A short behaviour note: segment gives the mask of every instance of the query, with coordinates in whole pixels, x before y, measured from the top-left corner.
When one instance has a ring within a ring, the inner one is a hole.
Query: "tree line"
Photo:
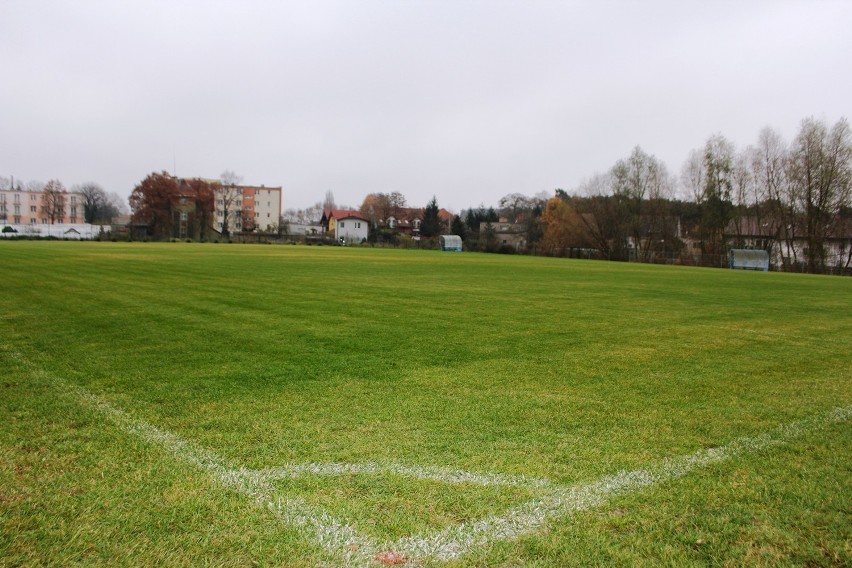
[[[598,258],[652,262],[664,259],[719,265],[729,248],[762,248],[781,261],[780,269],[822,272],[831,268],[852,271],[852,138],[846,118],[831,125],[821,120],[805,118],[792,141],[786,142],[774,128],[763,128],[754,143],[740,149],[721,134],[711,135],[702,147],[691,151],[678,174],[671,173],[662,161],[639,146],[604,172],[597,174],[569,191],[559,189],[530,196],[515,192],[501,198],[497,207],[482,205],[465,209],[448,223],[431,219],[422,236],[449,232],[463,237],[466,250],[557,255],[564,256],[578,250],[593,252]],[[377,239],[393,243],[391,228],[381,222],[406,210],[406,198],[400,192],[368,194],[359,210],[376,230]],[[320,217],[323,209],[334,208],[333,196],[329,191],[324,202],[304,211],[285,211],[285,219],[308,224]],[[505,222],[521,233],[523,246],[504,245],[497,229]],[[424,212],[438,211],[435,198]]]
[[[526,226],[524,252],[563,255],[574,249],[593,249],[608,259],[648,261],[664,256],[671,259],[685,253],[686,237],[698,247],[701,257],[716,258],[727,253],[728,247],[757,247],[772,252],[773,247],[783,246],[782,269],[805,269],[810,272],[823,272],[832,265],[849,271],[852,260],[852,139],[848,122],[842,118],[832,125],[809,117],[801,122],[797,136],[788,144],[774,129],[766,128],[760,132],[756,143],[739,150],[720,133],[709,137],[703,148],[692,150],[678,177],[669,172],[664,163],[638,146],[627,157],[620,159],[605,173],[595,175],[570,193],[558,188],[553,196],[511,194],[501,199],[499,209],[479,207],[466,210],[453,225],[453,231],[463,236],[469,250],[501,250],[491,234],[482,234],[481,228],[499,220]],[[830,256],[829,241],[840,242],[841,255]]]

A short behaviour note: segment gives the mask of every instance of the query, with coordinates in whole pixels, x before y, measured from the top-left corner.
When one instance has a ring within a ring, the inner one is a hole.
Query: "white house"
[[[340,217],[335,219],[335,238],[337,242],[347,245],[352,244],[357,244],[368,241],[369,221],[354,212],[348,212]]]

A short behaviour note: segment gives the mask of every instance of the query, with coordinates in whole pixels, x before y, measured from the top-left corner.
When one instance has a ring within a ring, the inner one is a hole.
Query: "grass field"
[[[840,278],[471,254],[320,247],[115,243],[0,242],[0,565],[340,565],[489,566],[653,565],[850,565],[852,557],[852,280]]]

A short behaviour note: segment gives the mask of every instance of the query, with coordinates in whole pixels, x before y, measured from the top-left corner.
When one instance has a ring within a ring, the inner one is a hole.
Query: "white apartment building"
[[[282,203],[282,187],[232,185],[217,188],[215,198],[215,229],[221,233],[225,228],[226,214],[227,216],[227,228],[229,232],[257,231],[265,232],[274,230],[279,225]]]

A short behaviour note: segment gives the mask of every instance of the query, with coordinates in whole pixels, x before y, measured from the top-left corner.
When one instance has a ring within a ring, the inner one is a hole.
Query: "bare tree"
[[[691,151],[681,171],[681,179],[682,197],[687,200],[691,200],[697,203],[701,201],[704,185],[704,179],[705,175],[704,166],[704,155],[702,150],[695,149]]]
[[[541,206],[547,201],[547,198],[543,201],[535,197],[529,197],[520,193],[511,193],[501,198],[498,203],[500,215],[506,218],[509,223],[516,223],[520,217],[530,214],[536,207]]]
[[[72,191],[82,195],[84,210],[84,219],[86,223],[109,223],[112,221],[113,213],[107,209],[108,204],[105,192],[101,186],[93,182],[87,182],[78,186],[73,186]]]
[[[402,212],[407,206],[407,201],[404,195],[398,191],[394,191],[389,194],[388,198],[391,214],[396,217],[400,217]]]
[[[230,170],[225,170],[220,176],[220,180],[223,185],[232,185],[237,186],[241,185],[243,181],[243,177]]]
[[[86,183],[72,187],[72,191],[81,194],[84,208],[84,219],[86,223],[93,223],[96,218],[100,215],[100,211],[105,200],[105,192],[100,186],[92,182]]]
[[[399,192],[393,192],[389,194],[379,192],[377,193],[371,193],[367,195],[359,208],[362,214],[366,216],[374,227],[382,223],[386,223],[389,217],[399,218],[407,205],[405,196]]]
[[[796,253],[795,243],[797,219],[794,203],[788,199],[788,185],[786,173],[787,149],[785,143],[777,132],[767,127],[760,132],[757,145],[750,148],[751,169],[753,179],[752,194],[754,221],[761,230],[765,240],[762,247],[770,253],[774,243],[783,239],[789,254],[782,254],[781,258],[784,268],[789,270],[791,262],[796,263]]]
[[[737,241],[736,246],[741,247],[745,246],[745,232],[752,228],[751,219],[749,213],[753,193],[754,177],[751,169],[752,163],[750,156],[751,149],[747,148],[734,156],[732,166],[732,196],[734,208],[732,219]]]
[[[222,223],[221,234],[225,236],[230,236],[231,225],[241,228],[242,210],[242,190],[241,185],[243,178],[232,171],[226,170],[220,176],[221,185],[215,188],[216,209],[222,211]]]
[[[335,209],[336,207],[335,199],[332,191],[330,190],[326,192],[325,197],[323,203],[323,209],[328,210]]]
[[[116,216],[129,214],[129,212],[127,200],[116,192],[109,192],[106,196],[107,205],[114,209]]]
[[[372,227],[375,227],[387,221],[388,217],[392,216],[390,196],[384,193],[371,193],[366,196],[359,209],[361,213],[369,219]]]
[[[322,202],[318,202],[310,207],[303,209],[287,209],[282,216],[282,219],[288,223],[309,225],[311,224],[318,223],[322,216],[323,212]]]
[[[731,217],[732,207],[733,175],[733,167],[734,147],[723,135],[717,134],[708,139],[704,151],[704,164],[703,189],[699,203],[702,209],[701,233],[703,241],[702,247],[704,253],[714,255],[725,254],[724,231]]]
[[[31,180],[26,183],[26,190],[30,192],[40,192],[44,190],[46,186],[46,183],[36,180]]]
[[[788,173],[790,181],[790,190],[798,203],[798,208],[804,216],[804,227],[807,240],[808,271],[821,272],[826,266],[826,241],[839,225],[843,210],[850,207],[850,195],[852,180],[852,137],[849,126],[845,119],[839,120],[830,130],[824,122],[809,118],[803,121],[798,135],[791,146]]]
[[[63,222],[65,213],[65,198],[67,193],[62,183],[58,180],[51,180],[44,186],[42,198],[42,209],[47,216],[51,224],[55,224],[58,221]]]
[[[576,208],[580,221],[585,225],[588,234],[595,244],[595,246],[613,260],[628,260],[628,240],[629,234],[627,212],[621,201],[611,194],[614,184],[612,172],[605,174],[598,174],[582,184],[580,191],[588,197],[582,201],[576,201]],[[567,194],[556,192],[563,199],[568,199]]]
[[[666,211],[663,201],[671,192],[672,182],[664,163],[636,146],[628,159],[618,160],[611,170],[612,192],[624,223],[623,229],[626,230],[635,247],[638,261],[648,262],[651,253],[662,240]]]
[[[99,184],[92,182],[87,182],[80,185],[72,187],[72,191],[82,195],[84,208],[84,219],[86,223],[91,223],[108,224],[112,223],[115,217],[123,214],[127,214],[127,206],[123,199],[115,192],[108,194],[105,191]]]

